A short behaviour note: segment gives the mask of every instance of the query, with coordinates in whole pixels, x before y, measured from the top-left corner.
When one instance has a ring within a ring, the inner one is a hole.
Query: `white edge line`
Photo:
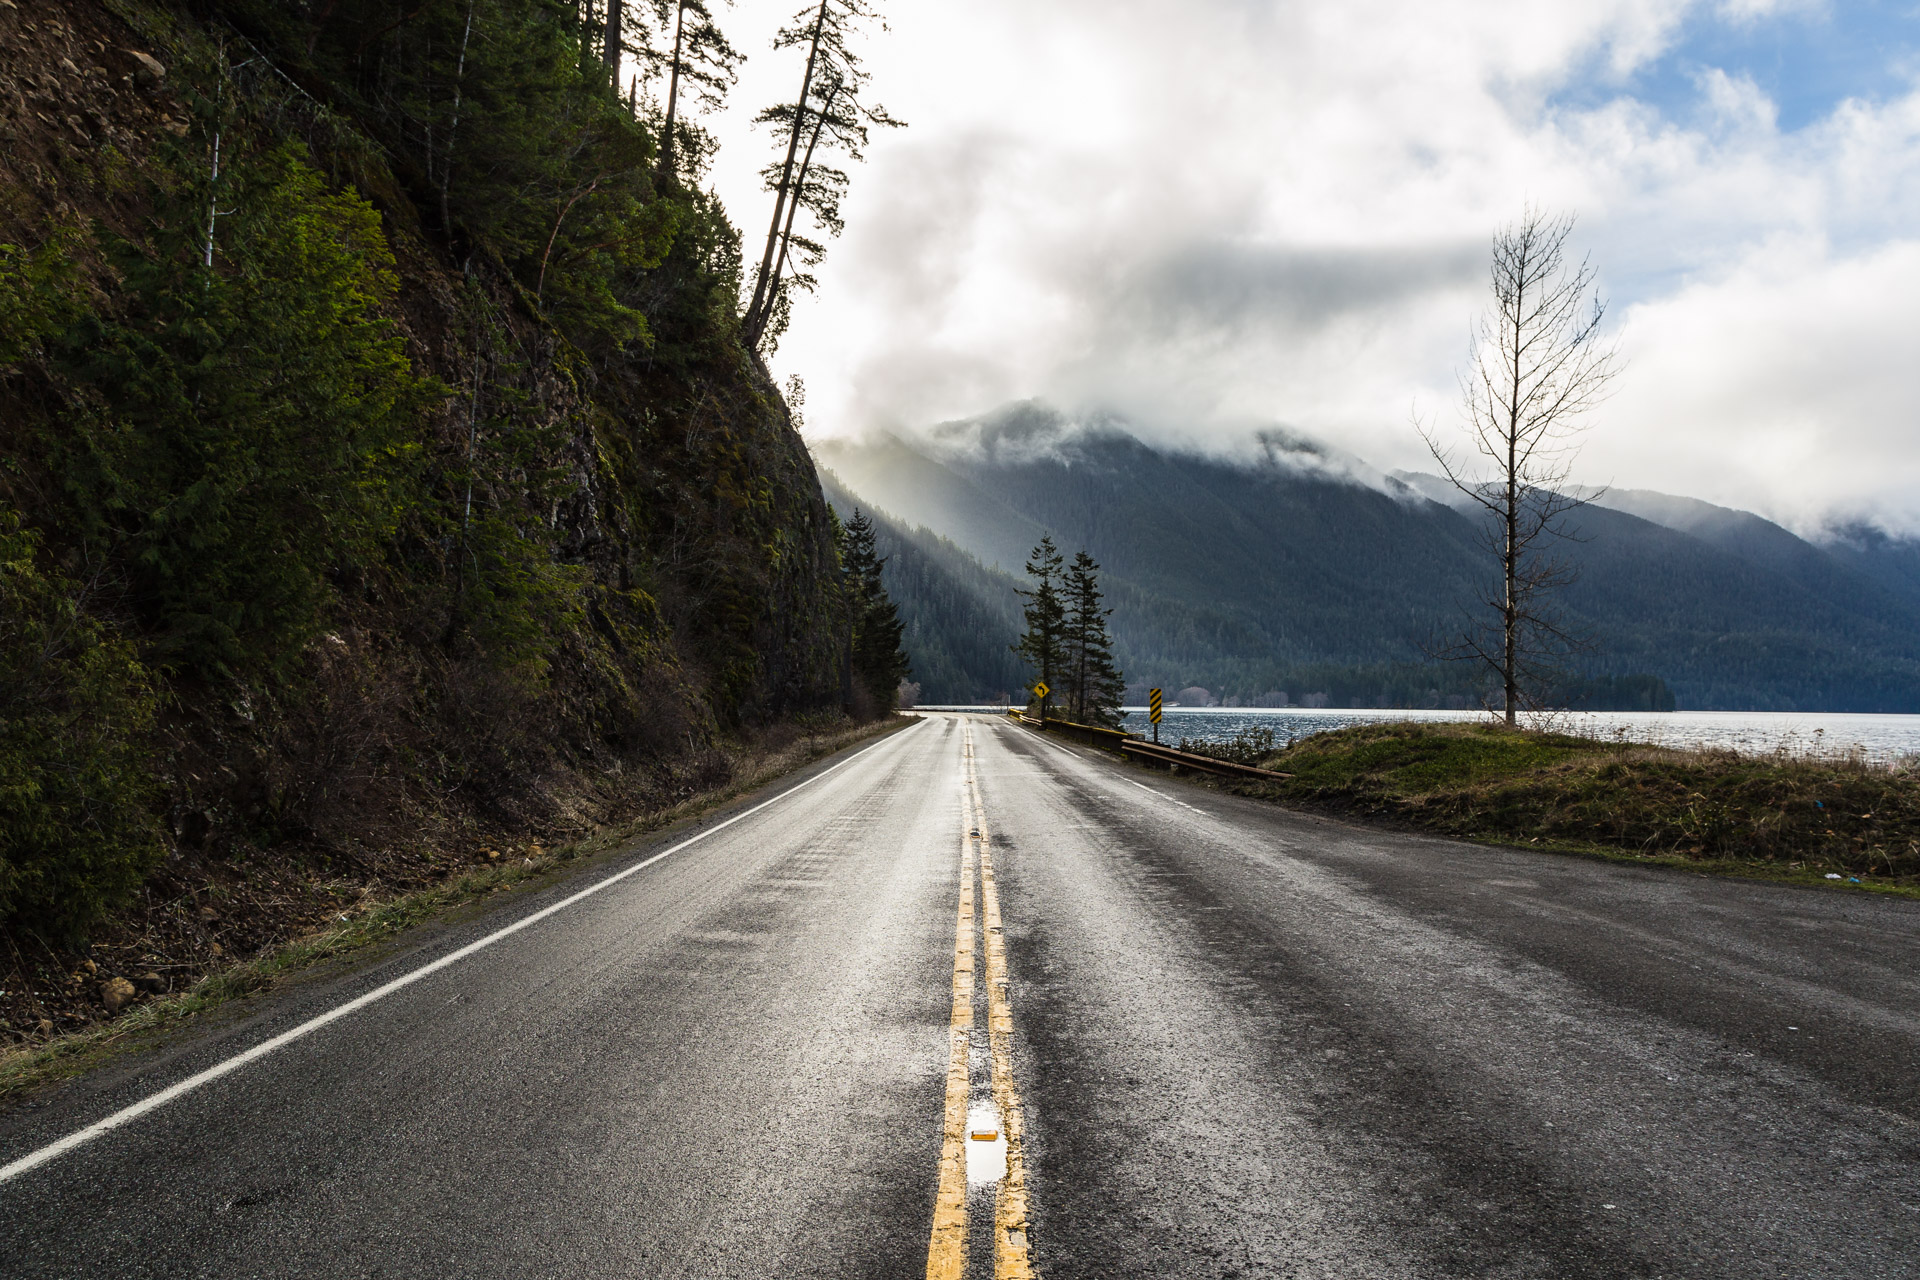
[[[1197,813],[1206,813],[1206,811],[1170,796],[1129,778],[1120,779],[1140,788],[1161,799]],[[1046,745],[1071,755],[1076,754],[1069,751],[1061,744],[1046,741]]]
[[[0,1167],[0,1184],[10,1180],[165,1105],[198,1088],[232,1072],[498,942],[605,889],[686,848],[789,797],[901,735],[896,734],[856,751],[853,755],[781,793],[536,912],[246,1050],[205,1069],[100,1120]]]

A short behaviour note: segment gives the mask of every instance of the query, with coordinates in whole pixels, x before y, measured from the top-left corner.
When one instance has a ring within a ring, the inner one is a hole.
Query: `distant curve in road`
[[[364,971],[282,992],[251,1017],[56,1091],[0,1117],[0,1166],[10,1166],[189,1081],[192,1086],[0,1183],[0,1272],[8,1276],[673,1276],[1904,1277],[1920,1275],[1920,905],[1378,833],[1180,784],[988,717],[936,716],[816,769],[685,832],[641,842],[618,863],[421,938]]]

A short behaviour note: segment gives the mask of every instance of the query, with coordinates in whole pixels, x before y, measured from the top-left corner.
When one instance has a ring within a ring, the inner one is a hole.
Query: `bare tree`
[[[1479,662],[1501,683],[1505,721],[1513,725],[1521,707],[1535,708],[1559,661],[1581,645],[1553,608],[1553,595],[1576,579],[1575,571],[1555,550],[1579,534],[1566,519],[1600,492],[1574,490],[1569,478],[1585,413],[1604,398],[1621,366],[1615,344],[1600,332],[1606,305],[1593,289],[1595,272],[1589,260],[1569,264],[1565,249],[1575,221],[1530,209],[1494,237],[1490,280],[1494,301],[1480,323],[1461,382],[1465,433],[1477,458],[1459,459],[1425,423],[1416,425],[1450,484],[1485,511],[1484,543],[1500,564],[1500,587],[1481,598],[1490,613],[1476,618],[1464,636],[1439,652],[1442,657]]]

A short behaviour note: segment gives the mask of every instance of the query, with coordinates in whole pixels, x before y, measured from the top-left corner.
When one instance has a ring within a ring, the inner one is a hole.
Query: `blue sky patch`
[[[1651,106],[1670,119],[1685,123],[1706,110],[1700,79],[1714,68],[1751,79],[1777,105],[1779,128],[1791,132],[1823,119],[1849,97],[1881,102],[1909,91],[1920,71],[1920,4],[1912,0],[1842,0],[1821,10],[1790,12],[1748,20],[1729,19],[1706,7],[1690,15],[1675,42],[1661,56],[1637,69],[1624,83],[1602,75],[1583,76],[1554,98],[1554,106],[1592,108],[1625,93]]]

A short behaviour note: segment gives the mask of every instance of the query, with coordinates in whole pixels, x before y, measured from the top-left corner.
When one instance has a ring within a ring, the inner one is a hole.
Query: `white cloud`
[[[921,425],[1034,395],[1124,411],[1169,437],[1229,442],[1257,423],[1288,422],[1388,467],[1420,464],[1408,409],[1444,410],[1484,284],[1482,257],[1490,232],[1528,202],[1580,213],[1579,230],[1624,318],[1633,363],[1588,440],[1591,478],[1684,490],[1804,522],[1856,506],[1920,527],[1920,494],[1899,427],[1920,409],[1920,387],[1896,335],[1916,333],[1909,219],[1920,202],[1920,96],[1843,103],[1815,126],[1784,134],[1768,95],[1737,67],[1701,70],[1693,109],[1672,117],[1628,95],[1631,73],[1669,48],[1688,17],[1766,21],[1782,4],[1629,0],[1573,5],[1365,0],[1340,5],[1229,0],[1059,0],[1046,6],[985,0],[970,6],[894,5],[893,32],[868,39],[875,95],[913,126],[877,141],[847,203],[848,232],[822,267],[820,297],[801,302],[775,365],[806,377],[813,430]],[[792,93],[798,63],[763,49],[785,6],[745,0],[730,27],[753,57],[721,132],[728,142],[714,180],[752,240],[766,213],[754,174],[767,149],[743,129],[754,108]]]
[[[1763,494],[1770,513],[1806,528],[1839,507],[1853,505],[1908,530],[1920,530],[1914,499],[1920,492],[1920,379],[1915,378],[1915,337],[1920,334],[1920,239],[1897,241],[1855,256],[1837,257],[1818,239],[1784,237],[1757,245],[1746,261],[1717,279],[1695,283],[1630,309],[1625,336],[1633,367],[1587,448],[1587,466],[1612,470],[1624,481],[1739,504]]]

